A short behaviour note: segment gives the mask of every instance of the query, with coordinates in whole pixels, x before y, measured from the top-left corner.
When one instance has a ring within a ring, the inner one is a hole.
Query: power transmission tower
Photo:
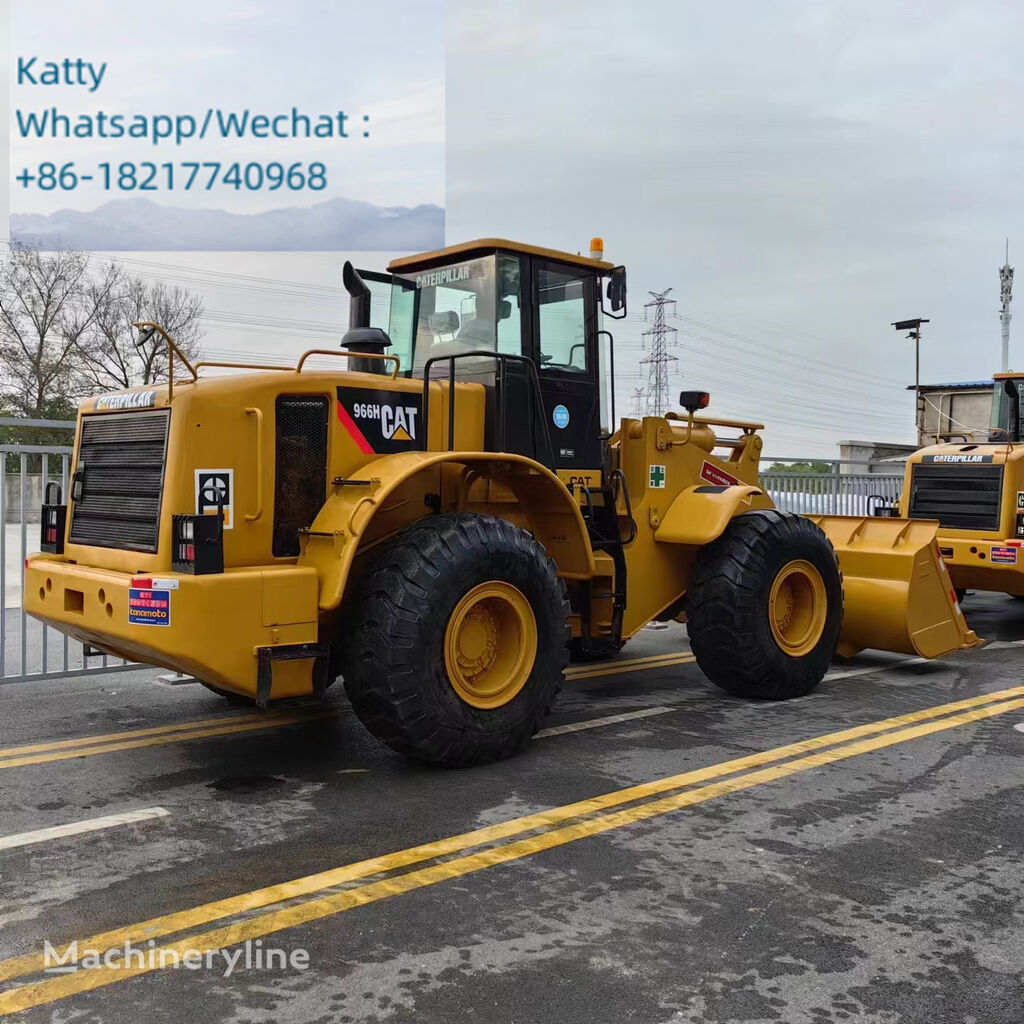
[[[646,394],[644,390],[640,388],[635,388],[631,397],[633,402],[633,414],[635,419],[640,419],[644,416],[645,410],[645,400]]]
[[[669,379],[670,364],[678,362],[677,357],[668,353],[668,348],[676,344],[677,329],[666,324],[666,307],[671,305],[673,316],[675,311],[675,301],[667,298],[672,289],[670,288],[661,293],[651,292],[652,301],[645,304],[645,320],[648,310],[653,309],[653,325],[642,333],[643,344],[649,354],[639,362],[648,365],[648,381],[646,391],[646,411],[648,415],[661,416],[669,409]],[[648,338],[651,344],[648,350]]]
[[[1012,286],[1014,270],[1008,263],[1008,240],[1007,238],[1005,265],[999,269],[1000,285],[1000,297],[1001,305],[1000,310],[1002,353],[1002,369],[1005,373],[1009,368],[1009,342],[1012,294]]]

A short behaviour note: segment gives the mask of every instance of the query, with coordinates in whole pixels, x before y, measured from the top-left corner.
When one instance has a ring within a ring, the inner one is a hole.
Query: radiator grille
[[[83,418],[77,466],[81,472],[81,498],[72,501],[71,543],[152,552],[157,551],[169,415],[169,409],[154,412],[91,415]]]
[[[297,556],[300,551],[299,530],[310,527],[326,500],[327,428],[329,404],[325,396],[280,396],[276,404],[276,477],[272,550],[275,557]]]
[[[909,515],[913,518],[937,519],[943,527],[950,529],[981,530],[999,530],[1003,466],[981,465],[947,466],[914,464],[912,474]]]

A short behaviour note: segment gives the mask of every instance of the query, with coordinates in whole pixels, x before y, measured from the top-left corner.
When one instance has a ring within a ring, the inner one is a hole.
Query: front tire
[[[702,671],[716,685],[740,697],[779,700],[810,694],[821,681],[836,650],[842,623],[842,584],[836,554],[824,533],[806,517],[774,510],[748,512],[733,519],[721,536],[698,553],[687,598],[688,628],[692,650]]]
[[[405,529],[382,548],[370,554],[343,614],[342,672],[345,689],[357,716],[374,735],[398,752],[425,763],[454,767],[470,766],[511,756],[528,743],[546,716],[560,686],[568,659],[569,607],[564,586],[551,559],[531,534],[498,517],[466,514],[434,515]]]

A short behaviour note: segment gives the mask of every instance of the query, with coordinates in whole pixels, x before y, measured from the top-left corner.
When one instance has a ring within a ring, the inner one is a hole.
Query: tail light
[[[67,513],[67,505],[62,504],[62,494],[60,485],[54,482],[46,484],[44,495],[44,502],[41,508],[40,550],[47,553],[62,554],[64,550],[64,542]]]
[[[178,514],[172,516],[172,568],[177,571],[197,575],[203,575],[223,572],[223,520],[220,514]]]

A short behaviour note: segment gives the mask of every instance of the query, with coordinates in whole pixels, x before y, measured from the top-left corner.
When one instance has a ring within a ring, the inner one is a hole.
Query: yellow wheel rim
[[[516,587],[502,581],[489,581],[473,588],[461,599],[453,611],[446,629],[444,648],[446,670],[451,685],[461,699],[472,706],[483,709],[492,709],[506,705],[522,690],[534,666],[538,644],[536,621],[530,603]]]
[[[769,597],[769,619],[774,640],[786,654],[795,657],[803,656],[813,650],[823,634],[827,613],[827,600],[824,583],[818,570],[807,560],[794,560],[783,566],[774,580]]]

